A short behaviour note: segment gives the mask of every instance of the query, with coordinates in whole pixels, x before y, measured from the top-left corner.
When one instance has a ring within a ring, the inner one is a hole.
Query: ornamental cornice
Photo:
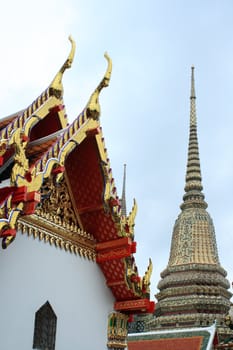
[[[161,277],[163,278],[175,272],[179,272],[181,273],[185,272],[189,273],[190,272],[192,273],[196,271],[197,272],[213,272],[218,273],[224,277],[226,277],[227,274],[225,270],[218,264],[200,264],[196,263],[192,264],[185,264],[181,265],[169,266],[161,273]]]
[[[176,297],[174,296],[165,300],[163,300],[159,301],[159,307],[167,310],[171,308],[172,309],[178,310],[179,309],[184,311],[190,309],[194,308],[195,309],[199,307],[199,308],[208,309],[209,306],[213,307],[215,305],[223,307],[227,307],[228,310],[230,306],[230,302],[224,298],[220,296],[200,295],[188,295],[184,296],[183,294],[182,299],[180,296]]]
[[[198,271],[192,270],[194,271],[184,271],[183,273],[179,272],[177,273],[173,273],[170,275],[168,275],[161,280],[160,281],[158,285],[158,288],[162,290],[169,287],[183,286],[191,284],[207,285],[212,287],[218,285],[223,287],[224,288],[229,288],[229,283],[227,279],[222,275],[217,272],[219,271]]]
[[[165,298],[178,297],[182,297],[188,295],[192,296],[193,295],[204,295],[215,296],[217,295],[222,296],[227,298],[231,297],[231,293],[229,292],[224,288],[218,285],[219,286],[211,286],[203,284],[202,285],[198,284],[194,284],[192,285],[184,285],[176,287],[173,286],[169,288],[163,290],[156,295],[156,297],[159,301],[165,299]]]
[[[74,228],[73,230],[61,226],[54,223],[48,222],[45,218],[39,217],[35,214],[21,219],[19,219],[17,224],[17,228],[22,234],[26,234],[33,237],[45,242],[70,252],[93,261],[96,261],[95,241],[91,235],[83,231],[84,230]]]
[[[164,329],[172,327],[182,328],[183,327],[187,327],[187,325],[202,326],[207,326],[217,321],[217,325],[220,325],[224,323],[224,321],[225,315],[221,315],[213,313],[188,313],[190,314],[174,315],[169,315],[155,318],[154,320],[150,322],[149,328],[150,330],[157,329],[162,326]]]
[[[66,176],[62,178],[59,184],[55,185],[53,179],[51,178],[44,182],[41,191],[42,201],[38,205],[34,213],[39,217],[41,217],[48,221],[52,223],[63,227],[69,230],[77,232],[79,228],[83,229],[78,214],[75,210],[75,206],[73,204],[74,200],[71,195],[72,195],[72,191],[70,189],[69,182]]]

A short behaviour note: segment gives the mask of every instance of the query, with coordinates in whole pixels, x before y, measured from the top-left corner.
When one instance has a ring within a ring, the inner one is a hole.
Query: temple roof
[[[218,341],[216,331],[216,326],[212,325],[211,327],[199,328],[191,328],[180,330],[172,330],[152,332],[131,334],[128,337],[128,350],[171,350],[169,349],[176,350],[208,350],[212,349],[213,344],[217,345]]]
[[[143,279],[139,276],[133,255],[136,251],[136,243],[134,239],[134,224],[137,206],[135,201],[129,215],[123,215],[108,156],[100,123],[100,110],[99,97],[101,90],[109,85],[112,68],[112,61],[106,53],[107,67],[106,72],[81,113],[76,117],[72,123],[68,124],[63,98],[62,76],[66,69],[71,67],[74,58],[75,46],[73,39],[69,38],[71,42],[71,50],[67,59],[47,89],[27,108],[0,121],[1,135],[0,154],[1,158],[0,179],[2,183],[0,189],[0,235],[4,250],[15,239],[17,228],[51,244],[95,261],[99,264],[106,278],[106,282],[116,299],[115,309],[126,313],[154,311],[154,303],[149,300],[149,289],[152,266],[151,260]]]

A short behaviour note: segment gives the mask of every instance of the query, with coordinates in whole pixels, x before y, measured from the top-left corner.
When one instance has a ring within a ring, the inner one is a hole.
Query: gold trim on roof
[[[139,297],[144,297],[148,298],[150,295],[150,291],[151,277],[153,269],[153,266],[151,258],[149,258],[149,263],[146,271],[143,277],[141,278],[138,273],[138,270],[133,257],[131,255],[130,257],[126,257],[124,260],[125,270],[126,270],[125,277],[125,281],[129,289],[133,290],[134,294],[138,296]]]
[[[3,156],[5,153],[7,149],[8,140],[6,139],[1,139],[0,142],[0,156]]]
[[[133,239],[134,235],[135,217],[136,219],[137,209],[137,204],[135,199],[134,198],[133,206],[131,211],[128,216],[120,216],[120,222],[119,226],[120,230],[120,235],[123,236],[127,236]]]
[[[29,170],[29,162],[26,156],[25,151],[28,141],[29,140],[25,139],[20,129],[16,129],[12,134],[9,140],[8,145],[15,145],[14,165],[12,169],[11,178],[11,184],[17,186],[26,186],[29,192],[34,191],[38,191],[41,187],[43,183],[44,179],[48,178],[51,174],[54,167],[59,166],[64,166],[65,160],[67,156],[73,149],[76,145],[76,142],[73,140],[69,140],[61,149],[59,153],[57,158],[53,157],[47,159],[41,172],[35,171],[37,170],[35,166],[32,166]],[[63,174],[61,173],[57,175],[57,181],[59,181]]]
[[[28,141],[23,138],[22,130],[19,128],[15,130],[14,130],[11,135],[8,142],[8,146],[14,145],[15,150],[14,159],[14,165],[11,172],[11,184],[14,185],[19,186],[21,181],[19,180],[21,179],[25,179],[25,175],[29,170],[29,162],[26,156],[26,148]]]
[[[58,158],[51,158],[46,161],[43,171],[39,173],[36,170],[35,166],[29,169],[29,162],[26,156],[25,151],[28,140],[19,128],[14,131],[8,141],[8,145],[14,145],[15,149],[14,161],[14,165],[11,172],[11,185],[18,187],[26,186],[27,190],[27,193],[39,191],[43,183],[44,179],[48,178],[56,167],[64,168],[65,158],[69,154],[77,144],[74,140],[69,140],[62,148],[59,153]],[[12,194],[9,194],[2,206],[0,212],[3,215],[0,219],[0,230],[7,229],[5,228],[15,229],[16,223],[17,220],[24,207],[24,202],[23,198],[15,207],[12,203]],[[56,181],[60,181],[64,172],[59,170],[58,174],[54,174]]]
[[[99,125],[98,123],[90,119],[87,119],[78,127],[75,122],[71,124],[69,128],[68,128],[63,132],[61,132],[61,136],[57,140],[49,149],[40,159],[40,160],[35,163],[36,172],[42,172],[48,160],[58,158],[63,164],[67,156],[72,150],[76,146],[79,144],[86,138],[88,130],[90,130],[98,127]],[[73,148],[71,146],[72,143]]]
[[[23,203],[19,203],[16,207],[12,209],[11,206],[11,202],[12,196],[10,196],[7,201],[6,207],[4,207],[4,209],[6,212],[4,214],[5,217],[1,217],[0,220],[0,231],[4,229],[6,228],[4,227],[8,227],[14,230],[18,217],[22,210],[24,205]],[[3,206],[1,209],[1,213],[3,213]],[[7,211],[7,215],[6,213]]]
[[[12,131],[17,128],[23,128],[25,121],[42,106],[43,106],[46,101],[50,98],[48,89],[46,89],[34,102],[25,109],[16,114],[14,120],[10,123],[4,128],[0,131],[0,139],[7,139],[9,138]],[[50,103],[49,100],[48,103]]]
[[[150,282],[153,269],[153,266],[151,258],[149,258],[149,264],[145,273],[142,279],[142,288],[145,292],[146,293],[150,294]]]
[[[137,267],[135,263],[134,258],[131,257],[133,256],[129,256],[124,259],[125,270],[126,272],[124,277],[126,284],[128,287],[128,289],[133,291],[133,293],[139,297],[141,297],[143,293],[142,292],[142,286],[141,279],[139,275]]]
[[[47,242],[56,247],[75,254],[75,255],[79,254],[80,256],[88,259],[94,261],[96,260],[95,244],[93,239],[91,235],[85,232],[80,229],[71,231],[61,226],[53,224],[49,224],[47,220],[41,217],[34,215],[32,215],[27,217],[19,219],[17,225],[18,230],[23,234],[27,233],[29,237],[30,236],[37,238],[41,241]]]
[[[53,107],[57,106],[62,104],[62,101],[53,96],[52,95],[47,102],[39,106],[33,110],[25,121],[23,125],[22,124],[24,134],[28,136],[29,136],[30,132],[31,129],[41,120],[48,115],[48,114]],[[65,115],[62,115],[60,119],[62,124],[63,119],[65,119]],[[62,110],[58,112],[59,115],[64,114],[64,110]]]

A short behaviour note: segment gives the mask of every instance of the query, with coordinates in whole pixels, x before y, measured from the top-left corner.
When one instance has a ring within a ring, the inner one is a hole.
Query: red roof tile
[[[203,339],[203,336],[193,336],[195,337],[183,338],[173,338],[167,339],[145,340],[129,341],[128,344],[128,350],[188,350],[200,350],[201,348],[202,343]]]

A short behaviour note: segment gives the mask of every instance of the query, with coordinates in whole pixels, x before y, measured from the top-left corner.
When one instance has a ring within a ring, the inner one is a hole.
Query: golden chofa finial
[[[104,87],[107,87],[109,85],[110,77],[111,79],[112,67],[112,61],[110,57],[108,55],[106,51],[104,55],[104,56],[108,62],[108,66],[104,77],[103,79],[105,84]]]
[[[87,115],[89,118],[93,118],[94,120],[98,120],[100,115],[100,111],[99,96],[100,93],[103,88],[108,86],[109,84],[110,79],[112,70],[112,61],[110,57],[109,57],[107,53],[105,53],[104,56],[108,62],[108,64],[106,72],[103,78],[100,83],[91,96],[88,103],[86,107],[86,111]]]
[[[50,92],[59,98],[60,97],[62,96],[63,92],[62,80],[63,74],[65,71],[65,70],[70,68],[72,64],[74,58],[76,46],[75,42],[71,36],[69,36],[69,40],[71,43],[71,49],[69,55],[67,59],[62,66],[50,85]]]

